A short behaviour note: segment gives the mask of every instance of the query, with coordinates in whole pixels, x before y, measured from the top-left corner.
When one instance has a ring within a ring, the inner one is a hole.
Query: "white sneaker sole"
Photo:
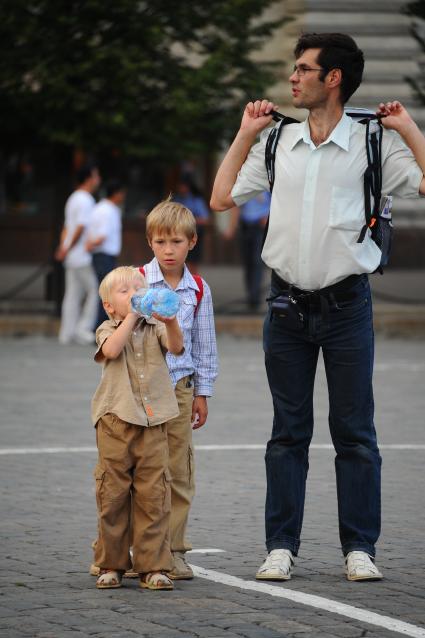
[[[373,581],[380,580],[384,579],[382,574],[377,575],[357,576],[352,576],[350,575],[346,572],[345,574],[348,581],[353,581],[351,582],[358,581]]]
[[[285,575],[280,574],[276,573],[257,573],[255,577],[258,580],[284,581],[287,581],[291,579],[291,574]]]

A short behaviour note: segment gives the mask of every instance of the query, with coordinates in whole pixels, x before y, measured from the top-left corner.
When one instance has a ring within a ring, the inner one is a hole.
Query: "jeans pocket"
[[[353,312],[362,308],[366,307],[369,303],[369,296],[360,295],[351,300],[345,301],[336,301],[334,307],[336,311]]]

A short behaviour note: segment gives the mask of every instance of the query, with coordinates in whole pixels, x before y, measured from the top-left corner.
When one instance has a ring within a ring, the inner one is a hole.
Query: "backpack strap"
[[[272,194],[275,178],[275,165],[276,151],[280,136],[284,126],[291,123],[299,123],[298,120],[276,113],[281,119],[279,125],[274,127],[270,132],[267,139],[265,151],[265,161],[266,167],[270,190]]]
[[[383,129],[379,121],[376,125],[378,130],[371,132],[371,125],[372,121],[370,118],[366,123],[365,141],[368,165],[365,171],[363,180],[364,188],[365,223],[361,230],[357,243],[362,243],[365,237],[368,228],[371,229],[372,237],[375,241],[376,223],[379,212],[382,190],[382,163],[381,159],[382,153],[382,145]],[[373,209],[371,202],[373,197]]]
[[[291,123],[299,123],[298,120],[288,117],[277,112],[273,112],[274,116],[274,120],[280,121],[279,125],[274,127],[270,132],[266,141],[265,156],[265,161],[269,185],[270,193],[272,193],[275,179],[275,167],[276,151],[280,136],[284,126]],[[268,231],[269,223],[269,216],[268,216],[264,229],[262,241],[262,246],[264,246]]]
[[[194,310],[195,317],[197,312],[204,293],[204,286],[202,276],[195,274],[192,275],[198,287],[198,291],[195,291],[196,301],[195,312]],[[141,265],[138,269],[141,274],[145,277],[145,267]]]
[[[203,297],[204,291],[204,287],[203,280],[201,276],[196,274],[193,274],[192,276],[198,286],[199,290],[195,292],[196,298],[196,305],[194,314],[196,315],[201,301]]]

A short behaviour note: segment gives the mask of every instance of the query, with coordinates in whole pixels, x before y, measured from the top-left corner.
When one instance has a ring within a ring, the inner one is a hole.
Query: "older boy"
[[[146,229],[147,239],[156,257],[143,269],[151,288],[171,288],[180,296],[181,302],[177,318],[183,333],[185,351],[183,356],[178,357],[169,352],[166,358],[180,411],[180,415],[167,422],[167,430],[169,449],[169,466],[171,474],[171,514],[170,527],[171,549],[175,565],[169,575],[173,579],[193,579],[193,573],[185,558],[185,553],[192,548],[185,537],[191,503],[195,492],[192,430],[204,425],[208,416],[207,398],[212,395],[213,384],[217,375],[217,352],[211,292],[207,283],[199,276],[193,276],[185,264],[189,251],[196,245],[196,221],[190,210],[182,204],[167,200],[157,205],[147,217]]]
[[[95,472],[98,515],[98,539],[95,550],[95,562],[100,568],[100,574],[95,585],[100,589],[120,587],[123,573],[130,567],[130,510],[132,509],[133,530],[132,537],[134,567],[140,575],[140,586],[149,589],[173,589],[173,585],[166,574],[173,566],[169,543],[170,490],[169,483],[167,434],[165,423],[179,414],[164,355],[165,350],[177,356],[183,352],[183,338],[176,317],[166,318],[156,315],[150,319],[141,318],[131,311],[130,300],[137,289],[146,285],[139,271],[132,267],[121,267],[110,272],[101,283],[99,291],[104,307],[110,318],[99,327],[96,333],[98,348],[94,360],[103,363],[102,378],[93,398],[92,407],[92,418],[95,425],[99,459]]]

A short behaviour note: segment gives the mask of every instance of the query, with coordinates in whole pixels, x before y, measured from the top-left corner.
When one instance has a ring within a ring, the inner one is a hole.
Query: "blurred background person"
[[[122,241],[122,207],[125,201],[126,189],[121,181],[115,179],[107,182],[105,190],[107,196],[94,206],[89,227],[86,248],[92,255],[92,261],[99,285],[104,277],[117,266],[117,258],[121,251]],[[108,319],[99,297],[96,327]]]
[[[86,247],[88,229],[95,204],[93,194],[98,188],[100,184],[100,175],[97,167],[93,165],[84,165],[77,171],[77,188],[69,197],[65,205],[65,218],[59,245],[55,253],[55,258],[63,263],[65,271],[65,292],[62,304],[61,323],[59,334],[59,343],[66,344],[75,341],[82,344],[94,343],[94,327],[96,319],[98,302],[98,290],[97,280],[92,265],[92,258]]]
[[[190,175],[183,175],[180,179],[176,187],[176,193],[173,198],[174,201],[180,203],[189,209],[193,214],[196,220],[197,242],[195,246],[189,253],[186,263],[191,273],[195,275],[198,271],[199,262],[202,262],[205,229],[209,222],[210,211],[203,196]]]
[[[229,226],[223,236],[228,240],[233,239],[239,226],[240,249],[244,275],[247,303],[251,311],[258,311],[262,298],[262,285],[264,266],[261,256],[264,231],[269,214],[271,197],[269,192],[265,191],[239,207],[232,208]]]

